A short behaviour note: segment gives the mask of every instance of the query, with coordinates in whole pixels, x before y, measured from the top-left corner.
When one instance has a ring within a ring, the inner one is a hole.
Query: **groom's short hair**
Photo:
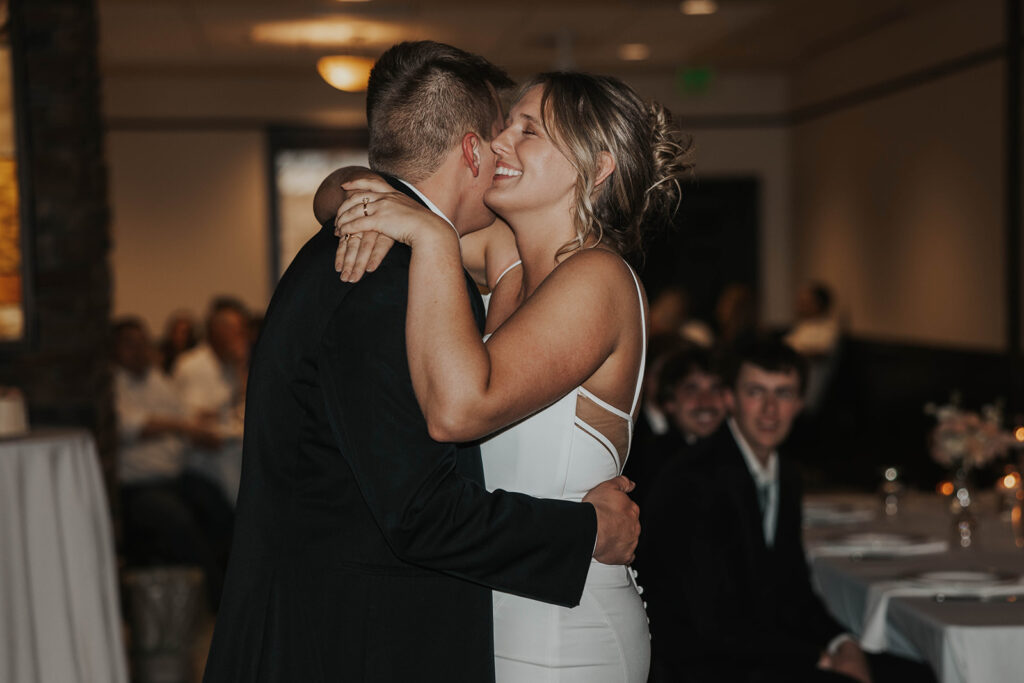
[[[501,94],[515,85],[505,72],[481,57],[448,45],[431,41],[402,42],[388,49],[376,62],[371,72],[367,92],[367,119],[370,131],[369,162],[373,170],[393,175],[410,182],[418,182],[429,176],[439,168],[445,157],[467,132],[474,132],[487,142],[491,139],[493,122],[502,118]]]

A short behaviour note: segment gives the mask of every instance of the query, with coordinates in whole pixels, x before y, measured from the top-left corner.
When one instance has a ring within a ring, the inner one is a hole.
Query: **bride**
[[[410,370],[416,395],[435,440],[468,441],[491,435],[481,445],[487,488],[519,491],[540,497],[580,500],[591,487],[620,473],[628,454],[643,372],[647,327],[644,289],[625,258],[638,253],[644,231],[665,222],[679,201],[679,179],[689,171],[688,151],[663,108],[644,105],[634,91],[616,79],[575,73],[541,74],[523,88],[502,132],[490,143],[496,156],[496,172],[484,200],[505,221],[460,240],[448,223],[378,179],[351,182],[337,216],[343,279],[358,279],[353,238],[374,231],[412,247],[406,330]],[[497,592],[493,595],[497,683],[573,682],[644,683],[649,668],[649,633],[640,591],[629,568],[592,562],[580,606],[570,609]],[[463,261],[492,288],[485,338],[481,339],[471,313],[463,276]]]

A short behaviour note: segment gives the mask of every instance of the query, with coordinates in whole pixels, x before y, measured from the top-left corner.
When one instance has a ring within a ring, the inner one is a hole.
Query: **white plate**
[[[918,582],[948,585],[958,585],[967,586],[986,585],[1012,581],[1018,578],[1012,575],[985,571],[931,571],[917,574],[912,578]]]
[[[922,537],[913,535],[889,533],[874,533],[869,532],[845,535],[836,539],[834,544],[861,548],[863,547],[882,550],[897,548],[922,542]]]

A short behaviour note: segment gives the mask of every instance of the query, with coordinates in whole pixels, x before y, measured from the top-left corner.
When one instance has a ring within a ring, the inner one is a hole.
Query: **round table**
[[[0,440],[0,680],[22,683],[125,683],[127,679],[116,578],[116,564],[108,505],[93,438],[85,430],[57,430]]]

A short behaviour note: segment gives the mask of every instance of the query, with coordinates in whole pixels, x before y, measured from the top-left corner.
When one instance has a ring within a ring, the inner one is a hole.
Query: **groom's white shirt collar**
[[[400,178],[395,178],[400,182],[414,192],[417,197],[424,202],[427,208],[447,222],[461,239],[461,237],[451,220],[425,195],[412,184]]]

